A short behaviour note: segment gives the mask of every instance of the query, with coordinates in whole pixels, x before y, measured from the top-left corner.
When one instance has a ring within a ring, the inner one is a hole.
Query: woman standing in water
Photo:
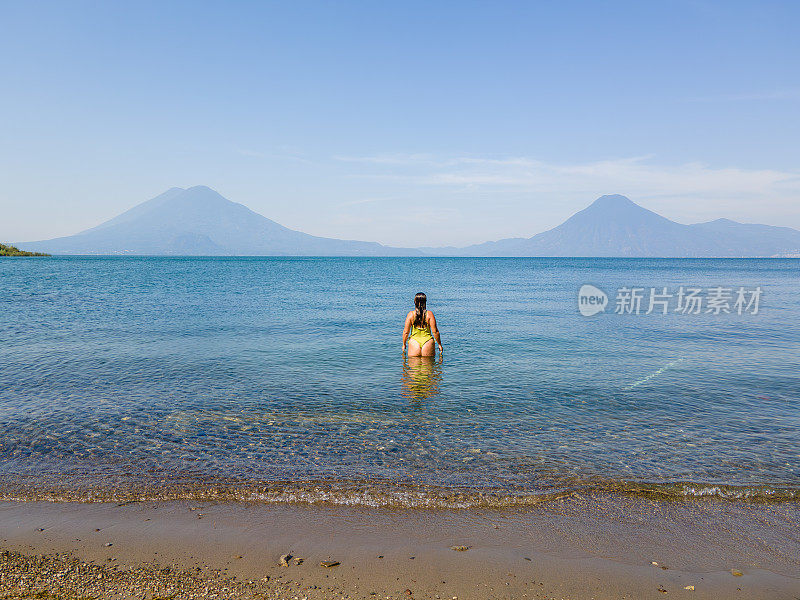
[[[432,312],[426,309],[427,296],[420,291],[414,298],[415,309],[409,312],[406,318],[403,333],[403,352],[406,352],[406,344],[408,344],[408,356],[435,356],[434,338],[439,347],[440,355],[443,354],[443,350],[439,331],[437,327],[435,318]]]

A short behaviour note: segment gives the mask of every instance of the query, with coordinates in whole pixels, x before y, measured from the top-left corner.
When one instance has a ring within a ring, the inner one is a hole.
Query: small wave
[[[177,500],[254,502],[272,504],[306,504],[317,505],[410,508],[445,508],[450,509],[473,508],[499,508],[517,506],[528,506],[571,496],[573,491],[556,491],[545,493],[511,493],[498,491],[456,490],[409,485],[363,484],[320,482],[300,482],[296,483],[271,483],[267,485],[208,485],[165,488],[154,486],[137,486],[114,488],[76,489],[18,486],[14,489],[0,487],[0,500],[31,501],[129,502]]]
[[[800,488],[719,485],[687,482],[663,483],[621,482],[585,483],[535,490],[475,489],[451,488],[390,482],[356,481],[243,482],[239,481],[191,482],[121,482],[100,484],[96,481],[74,482],[70,485],[29,479],[22,481],[0,481],[0,500],[35,501],[126,502],[179,500],[200,501],[232,501],[274,504],[297,504],[402,508],[410,509],[427,508],[455,509],[528,507],[572,497],[590,496],[597,493],[672,499],[711,499],[746,502],[783,502],[800,500]]]

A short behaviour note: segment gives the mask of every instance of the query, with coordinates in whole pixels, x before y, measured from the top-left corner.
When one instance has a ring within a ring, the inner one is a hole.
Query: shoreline
[[[567,498],[524,509],[414,510],[379,508],[200,501],[151,501],[114,503],[36,502],[0,501],[0,548],[5,551],[6,571],[0,590],[16,593],[7,573],[28,574],[28,589],[66,594],[64,583],[74,576],[74,589],[115,597],[112,586],[99,591],[98,585],[138,585],[145,597],[165,597],[169,587],[177,598],[216,594],[220,598],[268,597],[320,599],[337,598],[570,598],[577,600],[624,598],[770,598],[795,600],[800,594],[800,507],[797,503],[765,504],[734,504],[711,500],[673,501],[600,495]],[[278,565],[284,553],[303,559],[302,564]],[[319,564],[329,559],[341,564],[327,568]]]
[[[542,486],[535,491],[519,487],[458,487],[419,482],[401,482],[376,479],[330,479],[247,481],[221,478],[195,481],[178,477],[168,478],[164,476],[145,478],[104,476],[100,485],[96,477],[70,476],[68,484],[51,474],[0,476],[0,501],[97,502],[121,503],[135,501],[240,502],[408,509],[499,509],[525,509],[567,498],[612,497],[674,501],[711,500],[735,503],[765,504],[789,502],[800,502],[800,487],[786,483],[761,483],[743,484],[688,480],[669,482],[595,480],[551,482],[549,488]]]

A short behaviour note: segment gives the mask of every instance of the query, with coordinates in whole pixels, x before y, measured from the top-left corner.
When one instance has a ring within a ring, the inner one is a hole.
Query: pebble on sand
[[[154,563],[121,569],[108,565],[97,565],[84,562],[68,552],[57,554],[25,555],[0,549],[0,587],[4,591],[12,591],[12,597],[41,598],[153,598],[163,597],[179,599],[210,598],[234,600],[251,600],[255,598],[291,598],[294,590],[282,582],[273,583],[267,575],[260,581],[239,581],[215,570],[213,577],[202,573],[199,566],[189,572],[161,566]],[[335,593],[337,600],[346,594]],[[165,588],[169,595],[164,595]]]
[[[740,571],[736,569],[731,569],[731,574],[734,576],[739,577],[743,576],[743,573]]]
[[[287,567],[289,566],[289,562],[292,558],[292,554],[284,554],[279,558],[279,562],[280,566]]]
[[[326,561],[321,561],[320,564],[323,567],[329,568],[334,567],[340,565],[339,561],[332,560],[328,560]]]

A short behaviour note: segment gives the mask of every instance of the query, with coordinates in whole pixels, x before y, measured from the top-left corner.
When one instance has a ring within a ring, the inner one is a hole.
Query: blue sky
[[[673,2],[403,2],[36,3],[2,2],[0,125],[0,239],[12,241],[42,239],[86,229],[173,186],[206,185],[285,225],[314,234],[403,245],[463,244],[513,236],[529,236],[554,226],[604,193],[619,193],[684,224],[722,217],[800,227],[800,4],[793,2]]]

